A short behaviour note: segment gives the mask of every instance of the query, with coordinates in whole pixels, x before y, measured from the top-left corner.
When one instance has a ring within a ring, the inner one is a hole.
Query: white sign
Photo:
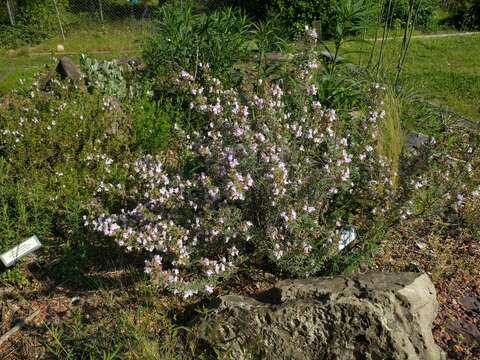
[[[338,246],[339,251],[341,251],[356,239],[357,236],[355,228],[352,226],[346,226],[340,230],[340,242]]]
[[[39,240],[36,236],[32,236],[20,244],[0,255],[0,259],[5,267],[9,267],[15,263],[21,258],[31,253],[36,250],[42,246]]]

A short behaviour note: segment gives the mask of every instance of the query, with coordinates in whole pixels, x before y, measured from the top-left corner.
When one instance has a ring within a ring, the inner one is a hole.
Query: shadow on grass
[[[60,287],[71,293],[90,291],[124,289],[146,279],[143,270],[144,255],[132,253],[127,254],[110,239],[100,238],[96,236],[88,236],[84,242],[61,249],[62,253],[50,254],[49,260],[42,264],[34,263],[29,265],[29,271],[40,283],[52,285],[40,290],[47,296],[52,287]],[[52,246],[51,250],[58,251],[59,246]]]

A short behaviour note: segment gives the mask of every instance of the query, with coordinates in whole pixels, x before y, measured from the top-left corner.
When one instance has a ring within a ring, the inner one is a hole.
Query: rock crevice
[[[234,359],[383,359],[416,359],[429,360],[444,359],[444,355],[433,340],[431,328],[437,309],[437,304],[435,288],[427,275],[411,273],[375,273],[347,277],[343,276],[302,280],[282,280],[272,289],[255,299],[249,296],[229,295],[217,299],[209,318],[210,328],[207,341],[224,344]]]

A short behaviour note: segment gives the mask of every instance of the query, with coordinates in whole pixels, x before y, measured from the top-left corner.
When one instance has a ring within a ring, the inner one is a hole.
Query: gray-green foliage
[[[132,98],[138,95],[143,89],[142,85],[130,78],[134,75],[132,68],[129,64],[120,65],[117,61],[100,61],[91,58],[83,54],[80,59],[85,82],[91,91],[95,91],[104,96],[112,96],[120,100],[127,98],[127,97]]]

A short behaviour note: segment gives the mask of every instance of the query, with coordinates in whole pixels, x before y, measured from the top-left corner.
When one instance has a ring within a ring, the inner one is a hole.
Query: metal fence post
[[[61,20],[60,15],[57,4],[56,0],[53,0],[55,8],[58,21],[62,36],[62,37],[65,42],[65,36],[63,26]]]
[[[102,0],[98,0],[99,4],[100,16],[101,22],[105,22],[104,21],[103,9]]]
[[[12,0],[7,0],[6,3],[8,13],[11,25],[14,26],[15,24],[15,20],[11,4],[10,1]]]

